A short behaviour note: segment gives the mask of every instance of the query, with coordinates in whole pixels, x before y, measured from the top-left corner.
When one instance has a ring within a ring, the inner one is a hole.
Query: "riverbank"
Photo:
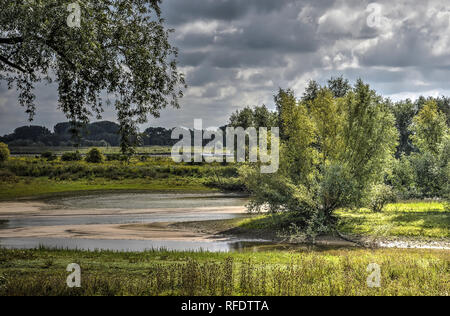
[[[444,203],[436,201],[410,201],[387,205],[383,213],[374,213],[367,209],[351,210],[341,210],[337,212],[338,219],[337,232],[317,237],[313,242],[323,245],[332,245],[398,248],[450,249],[450,212]],[[289,229],[297,219],[289,214],[280,213],[273,215],[263,215],[219,221],[193,222],[172,224],[176,227],[202,233],[230,236],[237,238],[252,238],[268,240],[276,242],[300,243],[307,242],[298,231]]]
[[[169,248],[173,242],[183,242],[185,250],[198,248],[198,242],[209,243],[206,248],[224,250],[224,244],[248,240],[290,245],[294,244],[311,243],[311,239],[307,240],[297,232],[287,229],[297,220],[288,214],[266,215],[251,215],[246,213],[246,199],[238,195],[224,195],[220,193],[164,193],[156,194],[132,193],[123,193],[61,198],[37,201],[0,203],[0,238],[11,240],[21,240],[24,246],[32,244],[28,240],[51,239],[50,245],[70,245],[63,240],[93,240],[93,244],[98,245],[100,240],[144,241],[155,242],[143,246],[143,250],[166,241]],[[320,245],[346,247],[368,247],[445,249],[450,250],[450,215],[442,203],[436,202],[414,202],[390,204],[383,214],[375,214],[367,210],[343,211],[337,212],[340,219],[338,226],[339,232],[316,237],[314,243]],[[215,247],[214,243],[221,246]]]

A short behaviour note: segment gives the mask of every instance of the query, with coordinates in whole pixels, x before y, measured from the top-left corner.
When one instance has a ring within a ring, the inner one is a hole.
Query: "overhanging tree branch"
[[[0,44],[14,45],[15,44],[21,43],[23,42],[23,38],[21,37],[13,37],[11,38],[0,38]]]
[[[20,66],[10,61],[6,58],[0,55],[0,62],[2,62],[11,67],[21,72],[26,73],[31,73],[31,72],[26,70]]]

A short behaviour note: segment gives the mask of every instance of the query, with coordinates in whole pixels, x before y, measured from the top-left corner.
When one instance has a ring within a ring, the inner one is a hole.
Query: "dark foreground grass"
[[[446,251],[414,250],[363,250],[362,249],[290,252],[286,251],[230,253],[200,253],[153,251],[138,253],[90,252],[57,250],[10,250],[0,249],[0,295],[148,295],[152,296],[167,295],[248,295],[252,296],[269,295],[432,295],[446,296],[450,295],[450,253]],[[82,270],[82,287],[78,289],[71,289],[66,286],[66,266],[71,263],[78,263]],[[378,263],[381,267],[382,280],[381,288],[369,288],[366,283],[369,275],[367,268],[370,263]]]

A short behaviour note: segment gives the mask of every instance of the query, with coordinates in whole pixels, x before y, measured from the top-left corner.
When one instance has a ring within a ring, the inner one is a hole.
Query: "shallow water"
[[[0,229],[10,229],[34,226],[94,225],[111,224],[140,224],[160,222],[183,222],[231,219],[243,215],[239,214],[217,212],[217,207],[226,207],[243,206],[247,202],[246,198],[238,195],[214,193],[210,194],[177,194],[173,193],[157,194],[136,194],[126,193],[124,194],[106,194],[54,199],[48,200],[48,209],[53,210],[63,209],[68,210],[104,210],[107,215],[47,216],[31,215],[8,218],[8,221],[0,223]],[[0,247],[19,249],[35,248],[41,246],[53,248],[62,248],[92,250],[135,251],[142,251],[152,249],[182,250],[226,252],[243,246],[238,242],[213,241],[207,242],[152,241],[128,240],[63,239],[57,238],[0,238]],[[111,211],[124,210],[128,211],[155,210],[155,213],[139,214],[121,214],[115,215],[107,214],[107,210]],[[183,210],[191,208],[206,208],[205,211],[198,211],[190,213]],[[206,210],[209,206],[212,210]]]
[[[69,215],[59,216],[19,215],[15,217],[0,218],[0,229],[9,229],[33,226],[43,226],[121,224],[140,224],[160,222],[181,222],[232,219],[242,214],[222,213],[216,207],[225,207],[244,206],[248,200],[244,197],[231,194],[226,195],[217,193],[213,194],[134,194],[126,193],[124,194],[107,194],[55,199],[49,200],[46,209],[51,210],[93,210],[104,210],[106,215],[81,215],[75,216]],[[135,251],[139,252],[147,250],[160,249],[183,251],[201,251],[220,252],[243,251],[259,251],[289,250],[293,251],[329,249],[327,246],[310,248],[310,246],[273,243],[267,242],[242,240],[220,241],[213,240],[206,242],[173,241],[112,240],[88,239],[40,238],[0,238],[0,247],[15,249],[30,249],[42,246],[50,248],[90,250]],[[449,249],[448,244],[413,244],[401,242],[392,242],[390,243],[380,243],[380,247],[393,248],[404,248]],[[126,210],[131,213],[114,215],[110,210]],[[206,208],[205,211],[190,212],[185,210],[192,208]],[[155,212],[143,214],[137,214],[145,209],[150,210],[154,208]]]

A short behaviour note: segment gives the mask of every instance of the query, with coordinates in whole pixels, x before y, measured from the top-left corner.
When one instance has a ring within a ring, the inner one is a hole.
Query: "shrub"
[[[393,161],[392,166],[392,171],[388,177],[388,182],[399,195],[400,199],[406,199],[417,198],[421,196],[418,191],[417,184],[415,181],[415,172],[414,167],[411,162],[411,157],[407,156],[402,156],[401,158]]]
[[[215,188],[219,189],[223,191],[240,192],[245,192],[246,190],[245,184],[243,183],[241,178],[225,178],[211,177],[211,178],[207,180],[204,184],[209,187]]]
[[[101,163],[104,161],[104,157],[102,153],[96,148],[93,148],[88,152],[85,161],[91,163]]]
[[[7,145],[3,143],[0,143],[0,162],[4,162],[8,160],[10,155],[10,152]]]
[[[411,161],[415,174],[415,182],[420,193],[420,198],[429,198],[442,197],[445,189],[445,186],[448,181],[445,168],[439,158],[428,152],[416,153],[410,156]]]
[[[335,209],[339,208],[360,206],[361,197],[364,193],[359,189],[355,180],[347,169],[341,165],[336,164],[325,167],[323,176],[320,180],[319,184],[318,197],[323,211],[328,217],[332,216]]]
[[[18,182],[18,179],[16,175],[10,171],[8,170],[0,170],[0,182],[5,183],[14,183]]]
[[[370,194],[368,207],[375,213],[379,213],[383,211],[385,207],[388,203],[395,202],[396,196],[393,190],[390,186],[384,184],[380,184],[372,187]]]
[[[56,154],[55,156],[52,152],[48,151],[49,152],[45,152],[41,154],[41,158],[46,159],[49,161],[52,161],[56,159]]]
[[[106,156],[106,160],[109,161],[126,161],[127,159],[127,157],[123,155],[119,154],[109,154],[107,155]]]
[[[82,158],[81,154],[77,151],[76,152],[72,152],[64,153],[61,158],[61,161],[67,161],[65,162],[74,161],[81,161],[82,159]]]

